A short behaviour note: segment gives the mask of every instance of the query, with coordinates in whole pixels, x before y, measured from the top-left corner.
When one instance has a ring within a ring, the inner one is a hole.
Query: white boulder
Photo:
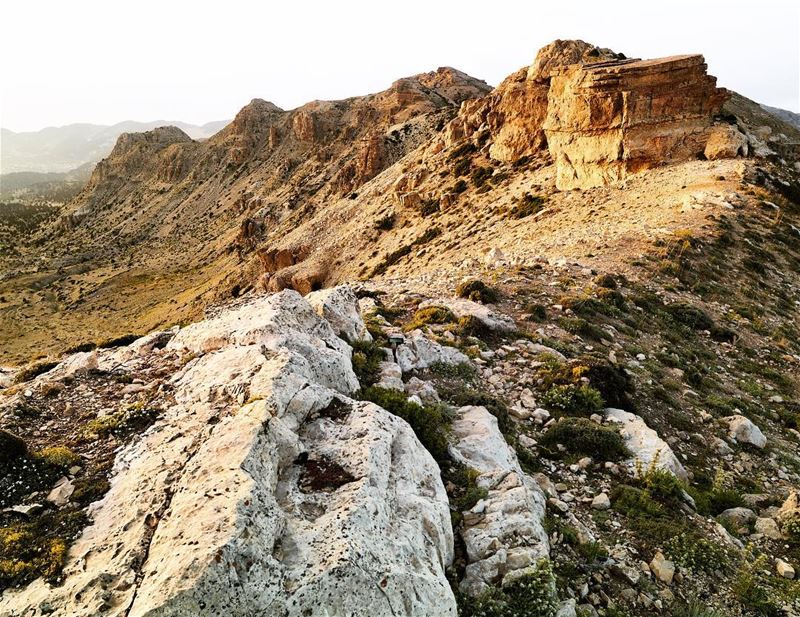
[[[484,407],[468,406],[458,410],[452,429],[456,442],[450,449],[454,459],[477,471],[477,485],[488,490],[488,496],[477,504],[472,511],[465,512],[463,534],[468,560],[464,578],[461,583],[462,591],[471,595],[479,594],[491,585],[511,581],[534,568],[538,560],[549,555],[548,537],[543,527],[545,512],[545,498],[537,483],[520,468],[516,455],[506,442],[498,427],[497,420]]]
[[[405,334],[405,341],[397,347],[395,354],[397,362],[404,373],[413,370],[425,369],[436,363],[453,364],[469,363],[469,358],[456,348],[442,345],[426,337],[422,331],[418,329]]]
[[[438,467],[406,422],[371,403],[354,401],[346,395],[358,386],[350,364],[350,348],[297,292],[286,291],[254,300],[183,329],[169,343],[170,348],[198,353],[170,379],[176,401],[151,428],[116,457],[109,493],[90,508],[92,522],[69,550],[62,585],[51,587],[40,579],[21,590],[7,590],[0,598],[0,615],[143,617],[193,615],[282,615],[286,617],[367,615],[456,615],[455,600],[444,572],[454,553],[448,502]]]
[[[306,295],[305,299],[321,317],[328,321],[338,336],[345,338],[349,341],[360,340],[372,341],[372,338],[365,325],[360,313],[359,302],[353,290],[349,286],[344,285],[312,292]]]
[[[669,471],[681,480],[688,481],[688,475],[685,469],[668,444],[660,438],[656,431],[648,427],[640,416],[619,409],[607,408],[604,413],[607,420],[620,425],[620,431],[626,446],[634,456],[626,462],[629,468],[633,472],[639,466],[646,471],[653,463],[657,468]]]
[[[725,418],[728,424],[729,434],[730,437],[740,443],[745,443],[750,444],[760,449],[764,448],[767,442],[766,438],[758,426],[744,416],[738,414]]]

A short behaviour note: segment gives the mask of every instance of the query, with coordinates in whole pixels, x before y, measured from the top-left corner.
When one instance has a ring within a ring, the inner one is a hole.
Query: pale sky
[[[252,98],[264,98],[288,110],[314,99],[336,99],[383,90],[397,78],[450,65],[495,85],[508,74],[532,61],[538,48],[556,38],[579,38],[636,57],[648,58],[685,53],[703,53],[718,83],[765,104],[800,111],[800,4],[797,0],[653,1],[496,0],[302,1],[281,2],[229,0],[223,2],[163,0],[3,0],[0,4],[0,102],[0,126],[18,131],[82,122],[110,124],[124,120],[180,120],[197,124],[231,117]]]

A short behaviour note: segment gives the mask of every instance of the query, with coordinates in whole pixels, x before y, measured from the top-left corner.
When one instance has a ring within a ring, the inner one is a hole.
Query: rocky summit
[[[719,617],[800,616],[800,131],[782,116],[716,84],[700,54],[640,60],[583,41],[557,40],[495,87],[450,67],[397,80],[384,92],[286,109],[255,98],[223,129],[202,142],[171,126],[122,135],[74,200],[0,225],[0,616],[204,616]]]

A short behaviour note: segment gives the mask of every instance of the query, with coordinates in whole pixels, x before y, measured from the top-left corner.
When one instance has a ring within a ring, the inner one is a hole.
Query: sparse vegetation
[[[579,385],[570,384],[553,386],[541,397],[541,404],[549,410],[567,415],[587,417],[603,409],[604,402],[598,390],[587,385]]]
[[[487,285],[482,281],[478,279],[471,279],[459,283],[456,288],[456,294],[458,297],[465,298],[478,302],[487,303],[494,303],[498,301],[498,296],[497,291]]]
[[[570,454],[596,457],[600,460],[613,461],[625,458],[628,454],[622,438],[618,432],[613,428],[602,426],[593,421],[586,418],[564,418],[551,426],[541,435],[540,444],[555,451],[559,444]]]

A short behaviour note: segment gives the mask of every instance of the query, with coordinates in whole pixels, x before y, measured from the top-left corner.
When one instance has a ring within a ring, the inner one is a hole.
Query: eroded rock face
[[[70,550],[63,586],[51,588],[40,580],[19,591],[5,593],[0,600],[0,614],[73,616],[240,615],[456,615],[455,601],[443,571],[452,559],[452,535],[447,498],[436,464],[405,422],[374,405],[347,397],[359,386],[350,366],[350,348],[297,292],[288,291],[248,302],[179,331],[167,346],[199,354],[172,377],[176,403],[145,435],[117,457],[110,492],[92,508],[92,523]]]
[[[726,90],[716,88],[716,78],[707,75],[704,59],[699,55],[678,56],[651,60],[629,60],[607,49],[601,49],[582,41],[558,40],[541,49],[531,66],[511,75],[486,97],[463,103],[458,116],[445,128],[444,145],[449,147],[465,139],[477,140],[488,131],[490,137],[489,154],[495,160],[512,163],[523,157],[550,156],[557,164],[557,186],[562,189],[586,188],[624,179],[630,173],[665,163],[694,159],[704,154],[714,116],[718,114],[727,96]],[[722,147],[712,144],[711,150],[716,157],[745,154],[740,144],[735,148],[726,140]],[[725,136],[717,134],[713,141],[718,142]]]
[[[707,75],[704,59],[699,54],[641,61],[615,61],[573,66],[562,69],[552,77],[548,97],[547,116],[544,125],[549,151],[557,165],[557,186],[562,189],[597,186],[625,178],[627,174],[665,163],[693,159],[703,154],[714,114],[718,113],[726,97],[725,92],[716,88],[716,79]]]
[[[520,468],[515,452],[508,445],[498,427],[497,420],[483,407],[470,406],[459,409],[453,425],[453,432],[456,442],[451,448],[454,459],[479,472],[476,484],[488,491],[488,496],[480,501],[469,511],[464,513],[464,528],[462,533],[469,561],[461,585],[462,592],[477,596],[489,586],[511,581],[534,568],[538,559],[549,556],[549,541],[542,523],[545,512],[545,498],[537,483]]]

